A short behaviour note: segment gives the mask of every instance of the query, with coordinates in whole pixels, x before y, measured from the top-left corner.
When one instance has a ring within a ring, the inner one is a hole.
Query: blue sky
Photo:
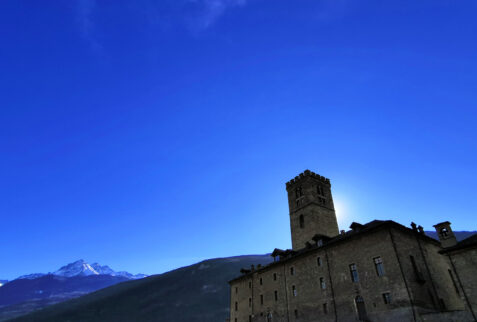
[[[477,98],[477,29],[475,1],[236,0],[46,1],[1,1],[0,6],[0,170],[0,255],[2,259],[0,278],[10,279],[25,273],[52,271],[79,258],[135,273],[158,273],[207,258],[270,252],[274,247],[291,248],[285,182],[307,168],[331,179],[340,228],[346,229],[352,221],[365,222],[375,219],[392,219],[408,226],[412,220],[430,230],[435,223],[450,219],[455,230],[476,230]]]

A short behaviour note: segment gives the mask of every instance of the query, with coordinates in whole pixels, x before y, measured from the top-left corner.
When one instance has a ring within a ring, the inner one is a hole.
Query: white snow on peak
[[[62,267],[58,270],[54,272],[49,274],[57,276],[65,277],[84,276],[103,275],[116,276],[124,277],[130,279],[138,279],[143,278],[148,276],[143,274],[138,274],[134,275],[125,271],[117,272],[105,265],[103,266],[97,263],[90,264],[83,260],[79,260]],[[17,278],[18,279],[35,279],[47,275],[47,274],[38,273],[36,274],[24,275]]]
[[[53,272],[53,275],[62,276],[64,277],[81,276],[100,275],[100,273],[95,270],[91,265],[87,263],[83,260],[80,260],[62,267],[58,270],[55,272]]]

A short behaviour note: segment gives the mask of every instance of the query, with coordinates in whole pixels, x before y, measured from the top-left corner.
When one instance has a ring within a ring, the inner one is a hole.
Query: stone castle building
[[[229,282],[231,291],[230,322],[255,322],[376,321],[477,321],[477,234],[460,242],[456,240],[449,221],[435,225],[440,241],[426,236],[422,227],[412,223],[410,228],[389,220],[385,221],[375,220],[366,224],[352,223],[349,231],[339,231],[332,197],[330,180],[308,170],[286,183],[289,204],[292,248],[287,250],[275,249],[272,254],[274,261],[266,266],[259,265],[241,270],[242,275]]]

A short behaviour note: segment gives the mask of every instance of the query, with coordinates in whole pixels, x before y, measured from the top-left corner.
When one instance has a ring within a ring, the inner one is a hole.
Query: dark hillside
[[[229,290],[227,281],[239,275],[240,268],[249,266],[253,264],[265,264],[273,260],[270,256],[262,255],[260,256],[246,256],[209,260],[160,275],[153,276],[139,280],[124,282],[82,297],[55,305],[29,315],[12,320],[15,321],[117,321],[141,321],[198,322],[225,321],[228,315],[229,305]]]

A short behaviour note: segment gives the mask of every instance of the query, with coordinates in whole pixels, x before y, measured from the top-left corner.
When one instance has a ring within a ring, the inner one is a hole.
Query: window
[[[249,315],[249,322],[252,322],[252,317],[253,316]]]
[[[389,292],[384,293],[382,294],[383,298],[385,304],[390,304],[391,302],[391,296]]]
[[[278,301],[278,291],[275,290],[274,293],[274,297],[275,301]]]
[[[299,217],[299,222],[300,228],[304,228],[304,217],[305,216],[301,215]]]
[[[235,311],[239,310],[238,309],[238,302],[235,302]]]
[[[295,298],[297,295],[297,291],[295,285],[293,285],[292,288],[292,293]]]
[[[451,270],[449,269],[448,268],[449,275],[452,281],[455,288],[456,293],[459,295],[460,293],[459,294],[459,289],[453,275]]]
[[[294,267],[290,267],[290,275],[294,275],[295,271],[294,272]]]
[[[238,287],[235,288],[235,292],[237,295],[238,291]]]
[[[249,307],[253,306],[252,305],[252,298],[249,298]]]
[[[322,266],[322,261],[321,257],[317,257],[317,264],[318,266]]]
[[[302,196],[303,195],[303,191],[302,187],[298,187],[295,191],[296,194],[296,198],[298,198]]]
[[[326,289],[326,283],[324,278],[322,277],[320,277],[320,286],[322,290]]]
[[[317,193],[322,196],[324,196],[324,192],[323,187],[318,185],[317,188]]]
[[[294,311],[295,318],[298,318],[298,311],[296,308]]]
[[[355,264],[350,264],[352,265],[349,265],[350,270],[351,278],[353,282],[358,282],[359,280],[359,278],[357,268]]]
[[[446,238],[447,236],[448,238],[449,231],[448,233],[448,229],[444,227],[445,228],[441,228],[440,232],[442,237]]]
[[[250,280],[249,285],[250,290],[252,288],[252,284]]]
[[[328,310],[327,303],[323,303],[323,312],[324,314],[328,314]]]
[[[234,320],[234,322],[237,322],[238,321],[236,317]]]
[[[264,302],[264,298],[263,295],[264,294],[260,295],[260,302],[262,306]]]
[[[320,239],[318,240],[317,241],[317,246],[319,247],[323,246],[323,241],[324,240]]]
[[[276,281],[277,279],[277,275],[275,272],[273,275],[273,280]]]
[[[263,280],[264,279],[260,278],[260,285],[263,285]]]
[[[375,266],[376,272],[378,276],[383,276],[384,274],[384,270],[383,263],[381,257],[377,257],[373,259]]]

